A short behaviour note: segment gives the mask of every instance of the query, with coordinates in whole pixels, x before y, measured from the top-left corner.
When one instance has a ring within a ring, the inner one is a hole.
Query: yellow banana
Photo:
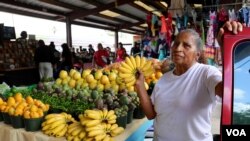
[[[124,80],[125,84],[129,83],[135,80],[136,79],[135,76],[130,76],[132,77],[128,77],[124,78]]]
[[[52,124],[48,124],[42,127],[42,131],[46,131],[46,130],[50,129],[51,125]]]
[[[64,115],[60,114],[49,114],[45,116],[45,120],[47,120],[51,118],[60,117],[66,117]]]
[[[88,127],[95,126],[101,123],[101,120],[93,120],[89,121],[85,124],[87,128]]]
[[[147,61],[145,57],[142,57],[140,61],[140,68],[139,66],[140,69],[143,68],[144,64],[145,66],[146,61]]]
[[[75,130],[78,128],[82,128],[81,127],[80,123],[79,125],[69,128],[68,129],[67,133],[70,134]]]
[[[74,137],[75,136],[69,135],[67,137],[67,141],[73,141]]]
[[[110,128],[110,130],[113,130],[118,127],[118,124],[112,124]]]
[[[116,120],[117,116],[116,115],[113,115],[109,116],[108,120]]]
[[[125,68],[121,66],[121,67],[118,68],[120,72],[125,73],[131,73],[132,71],[132,70]]]
[[[53,134],[54,135],[58,134],[60,132],[65,128],[67,128],[67,124],[62,124],[60,125],[55,128],[51,130]]]
[[[109,125],[110,124],[112,124],[116,123],[116,120],[108,120]]]
[[[94,138],[93,137],[89,138],[91,137],[87,137],[87,138],[83,140],[85,141],[94,141]]]
[[[113,115],[115,115],[115,114],[114,110],[109,110],[106,117],[108,118]]]
[[[79,134],[78,136],[81,140],[86,136],[86,132],[82,130]]]
[[[106,130],[110,130],[110,129],[112,125],[108,123],[107,123],[105,128]]]
[[[40,125],[43,127],[47,125],[46,122],[44,122]]]
[[[83,128],[82,127],[78,127],[80,128],[77,128],[73,131],[72,131],[71,135],[76,136],[81,132]]]
[[[66,124],[66,121],[63,119],[59,120],[58,120],[50,124],[50,126],[51,124],[50,129],[53,129],[58,126],[62,124]]]
[[[134,86],[136,81],[136,79],[133,79],[131,82],[127,83],[126,84],[127,87]]]
[[[133,70],[133,68],[123,61],[124,62],[119,63],[121,64],[121,67],[123,67],[129,70]]]
[[[104,139],[107,134],[105,133],[97,135],[93,138],[95,138],[95,141],[100,141]]]
[[[118,127],[112,130],[111,131],[111,137],[113,133],[113,135],[118,135],[124,131],[124,128],[122,127]]]
[[[99,112],[95,113],[97,114],[93,113],[85,113],[85,116],[92,119],[97,120],[101,120],[102,118]]]
[[[135,58],[136,66],[137,70],[138,69],[140,68],[140,64],[141,58],[138,54]]]
[[[154,72],[153,68],[151,68],[143,72],[143,74],[146,78],[147,77],[153,74]]]
[[[95,130],[88,132],[88,136],[91,137],[93,137],[97,135],[105,133],[104,130],[100,129],[102,130]]]
[[[61,116],[59,117],[57,117],[51,118],[45,121],[47,123],[45,124],[50,124],[58,120],[65,120],[65,117]]]
[[[110,141],[111,138],[110,135],[106,135],[103,140],[104,141]]]
[[[152,66],[152,61],[147,61],[145,65],[140,69],[143,71],[145,71],[151,68]]]
[[[132,73],[124,73],[120,72],[119,71],[118,76],[122,78],[127,78],[133,76]]]
[[[108,113],[108,110],[106,108],[102,110],[103,114],[103,118],[105,119]]]
[[[87,127],[84,129],[88,132],[94,130],[99,130],[103,129],[103,126],[100,124],[98,124],[98,125],[90,127]]]
[[[130,68],[135,69],[134,66],[129,57],[126,57],[125,60],[126,63]]]
[[[99,110],[85,110],[84,114],[90,114],[88,113],[94,114],[98,114],[99,112]]]
[[[132,64],[133,64],[133,68],[136,69],[137,68],[136,63],[134,56],[131,56],[129,57]]]
[[[52,131],[51,130],[47,130],[43,132],[45,134],[50,136]]]
[[[69,128],[74,128],[72,127],[76,126],[80,125],[80,122],[73,122],[75,123],[71,123],[68,127]]]
[[[73,140],[74,141],[81,141],[79,137],[77,136],[75,136]]]
[[[61,137],[65,136],[66,132],[67,132],[67,128],[65,128],[57,134],[56,133],[56,137]],[[68,126],[67,124],[66,126]]]

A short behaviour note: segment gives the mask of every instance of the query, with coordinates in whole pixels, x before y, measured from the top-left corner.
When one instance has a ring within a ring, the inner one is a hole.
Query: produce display
[[[128,113],[139,107],[140,103],[134,86],[139,72],[143,73],[145,78],[145,87],[150,95],[154,86],[154,85],[162,75],[162,63],[156,59],[147,59],[143,57],[136,56],[136,57],[131,56],[126,58],[124,62],[114,63],[101,69],[86,69],[81,72],[72,68],[69,72],[62,70],[60,71],[59,76],[55,81],[48,80],[44,80],[33,86],[28,88],[21,88],[13,87],[11,88],[4,84],[2,86],[2,90],[4,93],[0,99],[0,107],[1,113],[6,113],[11,116],[21,116],[24,120],[33,119],[42,119],[40,130],[45,134],[49,136],[60,137],[64,137],[69,141],[76,141],[80,140],[89,141],[112,141],[114,137],[122,133],[126,127],[119,123],[122,118],[126,117]]]

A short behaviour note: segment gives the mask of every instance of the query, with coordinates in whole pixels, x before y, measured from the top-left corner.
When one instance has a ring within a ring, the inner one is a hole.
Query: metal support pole
[[[66,17],[66,33],[67,43],[69,47],[72,47],[72,39],[71,26],[71,21],[70,17]]]

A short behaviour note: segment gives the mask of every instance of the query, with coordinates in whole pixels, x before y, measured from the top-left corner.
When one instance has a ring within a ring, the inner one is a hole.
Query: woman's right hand
[[[144,76],[142,72],[138,71],[136,75],[136,80],[137,78],[136,83],[136,87],[137,89],[141,87],[142,87],[146,86],[144,84],[144,80],[145,80]]]

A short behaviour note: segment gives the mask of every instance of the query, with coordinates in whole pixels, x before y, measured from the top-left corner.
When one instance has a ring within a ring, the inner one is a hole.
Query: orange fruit
[[[39,108],[35,105],[32,105],[30,108],[31,113],[32,112],[36,112],[38,109]]]
[[[76,80],[72,79],[71,78],[69,82],[68,83],[68,84],[71,88],[75,88],[76,84]]]
[[[29,104],[33,104],[34,102],[33,98],[31,96],[27,96],[26,98],[26,102]]]
[[[32,118],[30,116],[30,111],[25,111],[23,115],[24,117],[24,118],[28,119]]]
[[[14,106],[16,102],[14,97],[9,97],[7,101],[7,105],[10,106]]]
[[[18,92],[18,94],[17,92],[14,96],[16,102],[21,102],[23,99],[22,94]]]
[[[163,73],[159,71],[157,71],[155,75],[156,79],[160,79],[158,78],[162,77]]]
[[[39,116],[38,112],[30,112],[30,117],[33,118],[39,118]]]
[[[18,107],[15,111],[14,115],[16,116],[20,116],[23,115],[23,109],[19,108]]]
[[[1,97],[0,99],[0,104],[1,106],[4,102]]]
[[[8,111],[9,116],[10,115],[14,115],[15,111],[15,108],[14,107],[10,107]]]

